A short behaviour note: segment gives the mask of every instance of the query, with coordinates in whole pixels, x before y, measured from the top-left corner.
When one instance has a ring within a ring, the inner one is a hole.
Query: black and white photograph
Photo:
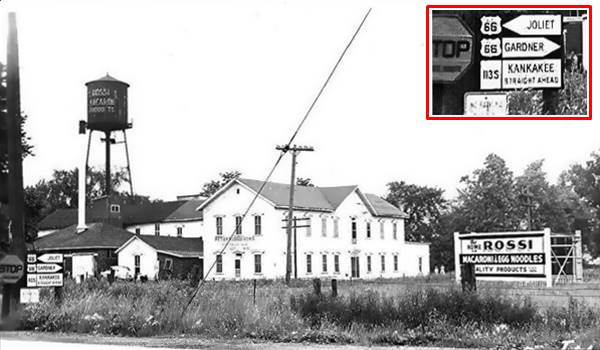
[[[431,23],[428,46],[431,57],[431,63],[428,68],[431,79],[431,115],[461,115],[465,118],[541,118],[591,119],[591,110],[589,106],[588,83],[591,71],[590,8],[586,5],[554,6],[546,8],[542,5],[498,6],[452,8],[452,6],[433,5],[428,14]]]
[[[407,350],[458,349],[531,350],[600,350],[600,126],[592,115],[592,4],[458,4],[449,1],[377,0],[0,0],[0,350],[281,349],[353,350],[374,348]]]

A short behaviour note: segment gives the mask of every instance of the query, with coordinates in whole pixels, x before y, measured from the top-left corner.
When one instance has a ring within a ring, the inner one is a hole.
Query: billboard
[[[547,285],[551,287],[552,279],[550,229],[542,231],[530,231],[512,232],[455,234],[454,238],[455,246],[455,264],[456,278],[460,282],[460,265],[470,263],[475,264],[475,275],[478,280],[503,281],[545,281]]]

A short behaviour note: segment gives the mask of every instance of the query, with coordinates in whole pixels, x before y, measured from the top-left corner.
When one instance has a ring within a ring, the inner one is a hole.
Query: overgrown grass
[[[149,282],[144,284],[124,283],[109,284],[105,281],[89,280],[82,284],[66,283],[60,304],[55,298],[51,290],[43,290],[41,303],[28,305],[25,309],[24,326],[27,330],[69,332],[129,336],[180,335],[220,338],[247,338],[293,342],[426,345],[509,348],[515,344],[556,346],[561,341],[589,331],[600,326],[600,316],[598,312],[574,300],[566,307],[540,309],[528,299],[513,299],[489,292],[465,294],[455,289],[445,290],[414,290],[394,295],[382,294],[368,290],[364,284],[340,285],[340,288],[353,288],[343,296],[333,298],[328,295],[316,296],[311,293],[309,283],[303,282],[296,288],[286,288],[281,281],[260,282],[255,300],[252,294],[252,284],[248,282],[208,282],[183,317],[181,313],[193,290],[187,283],[178,281]]]
[[[564,75],[564,88],[559,90],[558,99],[559,100],[557,114],[560,115],[587,115],[588,111],[587,94],[587,77],[585,72],[570,71],[565,70]],[[541,90],[522,90],[509,92],[509,114],[514,115],[542,115],[544,103]]]

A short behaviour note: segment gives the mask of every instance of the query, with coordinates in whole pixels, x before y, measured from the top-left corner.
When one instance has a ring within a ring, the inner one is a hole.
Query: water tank
[[[107,74],[106,76],[86,83],[88,95],[87,102],[88,107],[87,128],[91,130],[97,130],[106,132],[118,130],[123,130],[129,128],[127,108],[128,109],[127,95],[129,84],[118,80],[112,77]]]

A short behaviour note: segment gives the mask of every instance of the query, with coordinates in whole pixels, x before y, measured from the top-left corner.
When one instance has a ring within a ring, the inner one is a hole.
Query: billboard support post
[[[461,277],[460,258],[460,245],[459,232],[454,232],[454,263],[455,279],[457,283],[461,281]]]
[[[546,282],[546,287],[552,287],[552,261],[551,256],[552,252],[551,243],[551,233],[550,228],[544,228],[544,251],[546,258],[545,262]]]

